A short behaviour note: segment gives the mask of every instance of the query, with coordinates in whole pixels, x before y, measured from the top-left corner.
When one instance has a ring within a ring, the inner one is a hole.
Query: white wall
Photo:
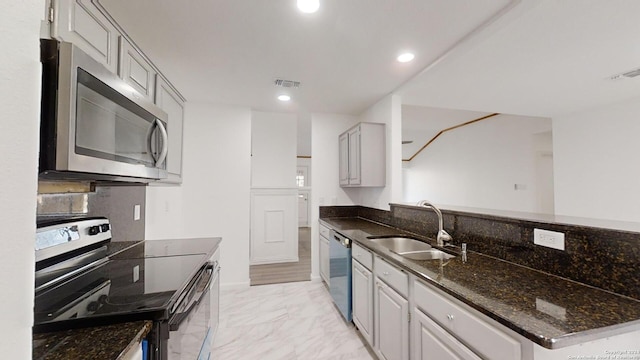
[[[343,132],[358,122],[358,118],[354,116],[337,114],[317,114],[312,114],[312,137],[311,141],[312,155],[312,162],[311,181],[313,188],[311,195],[311,209],[310,216],[312,248],[312,278],[319,279],[318,246],[318,231],[319,205],[353,205],[354,203],[339,185],[338,162],[339,157],[338,136]]]
[[[39,42],[40,22],[44,13],[44,1],[16,1],[3,4],[0,19],[1,26],[0,43],[0,91],[3,129],[0,133],[0,161],[3,171],[2,188],[0,192],[0,206],[2,210],[2,250],[0,254],[0,288],[4,294],[0,297],[0,316],[3,320],[0,332],[0,352],[5,359],[31,359],[31,329],[33,320],[34,268],[34,248],[35,230],[40,100],[40,79]]]
[[[311,117],[311,113],[301,113],[298,116],[297,128],[298,126],[297,135],[297,156],[311,156],[311,140],[312,134]]]
[[[541,133],[545,133],[550,137],[551,119],[506,115],[496,117],[456,129],[445,133],[432,143],[410,162],[404,164],[404,201],[413,203],[424,198],[438,204],[493,209],[532,212],[552,212],[552,209],[539,209],[539,196],[546,196],[537,191],[536,157],[544,145]],[[514,190],[514,184],[526,185],[526,189]],[[546,197],[553,198],[552,192],[547,192]],[[549,145],[547,152],[552,151]]]
[[[293,114],[252,111],[251,132],[252,136],[251,145],[252,149],[251,164],[251,187],[256,188],[296,188],[295,178],[297,163],[296,159],[297,137],[297,115]]]
[[[638,188],[640,181],[640,98],[635,98],[630,100],[582,112],[553,118],[553,132],[556,214],[612,220],[640,222],[640,192]]]
[[[221,254],[221,283],[225,286],[239,285],[249,286],[249,240],[251,117],[251,111],[247,108],[188,102],[185,114],[183,168],[183,182],[181,186],[149,187],[147,192],[146,215],[146,239],[202,237],[222,237]]]
[[[361,205],[386,210],[390,210],[389,203],[402,201],[402,144],[402,133],[401,98],[396,95],[389,95],[372,106],[359,116],[359,122],[365,122],[384,123],[386,134],[385,138],[386,144],[386,186],[383,188],[356,188],[347,190],[348,193],[358,194],[359,201],[358,204]]]

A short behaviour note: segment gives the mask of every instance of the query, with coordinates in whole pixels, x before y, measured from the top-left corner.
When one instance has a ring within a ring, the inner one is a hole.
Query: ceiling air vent
[[[640,76],[640,68],[623,73],[617,74],[611,77],[612,80],[616,80],[624,78],[633,78],[639,76]]]
[[[274,81],[274,85],[278,87],[291,88],[299,88],[301,84],[299,81],[295,81],[282,79],[275,79]]]
[[[622,76],[630,78],[635,77],[640,75],[640,68],[622,74]]]

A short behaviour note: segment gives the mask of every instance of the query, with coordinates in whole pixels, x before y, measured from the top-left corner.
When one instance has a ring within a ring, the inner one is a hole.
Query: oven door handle
[[[175,313],[169,321],[169,331],[177,331],[184,320],[187,319],[192,310],[198,305],[209,290],[210,286],[214,279],[213,273],[214,269],[214,265],[208,264],[204,270],[205,274],[197,281],[189,291],[191,294],[195,289],[195,293],[191,297],[188,304],[183,311]],[[206,284],[202,287],[202,282],[206,279]]]

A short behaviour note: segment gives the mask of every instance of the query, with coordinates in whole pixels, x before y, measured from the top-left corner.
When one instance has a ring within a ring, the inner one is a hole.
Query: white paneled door
[[[305,190],[298,190],[298,227],[305,227],[309,226],[309,191]]]
[[[298,206],[298,189],[253,189],[251,196],[251,238],[250,261],[251,265],[287,262],[298,262],[298,218],[297,214]]]

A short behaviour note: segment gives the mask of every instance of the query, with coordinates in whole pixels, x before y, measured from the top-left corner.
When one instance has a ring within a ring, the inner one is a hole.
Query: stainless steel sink
[[[424,242],[415,239],[404,237],[382,237],[380,238],[370,238],[370,241],[385,247],[394,252],[400,254],[408,252],[424,251],[432,249],[432,246]]]
[[[455,256],[434,248],[430,244],[411,238],[399,236],[393,236],[391,237],[371,237],[368,239],[372,242],[382,246],[397,254],[409,259],[416,260],[445,260],[453,258]]]
[[[447,260],[455,257],[455,256],[439,250],[437,249],[431,249],[431,250],[412,252],[398,253],[403,257],[414,260]]]

